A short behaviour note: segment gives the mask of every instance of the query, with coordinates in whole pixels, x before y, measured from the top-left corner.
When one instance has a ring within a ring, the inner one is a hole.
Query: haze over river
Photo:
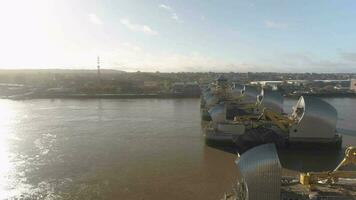
[[[199,105],[199,99],[119,99],[61,100],[30,100],[22,101],[0,100],[0,199],[14,198],[27,199],[186,199],[217,199],[230,189],[235,178],[235,155],[205,146],[201,128]],[[356,98],[330,98],[326,100],[337,108],[339,115],[338,127],[345,130],[344,145],[351,144],[356,145]],[[292,167],[305,169],[308,164],[294,158],[309,160],[320,166],[334,166],[337,161],[331,163],[325,160],[324,164],[305,154],[289,155]],[[294,104],[295,100],[289,100],[285,102],[287,110]]]

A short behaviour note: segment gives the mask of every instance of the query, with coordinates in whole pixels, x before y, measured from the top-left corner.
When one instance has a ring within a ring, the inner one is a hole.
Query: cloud
[[[176,13],[173,13],[172,15],[172,19],[177,20],[175,21],[179,21],[180,20]]]
[[[356,60],[352,60],[352,57],[345,58],[341,53],[341,57],[332,59],[322,58],[312,53],[294,53],[281,55],[275,60],[271,62],[275,63],[278,66],[285,66],[289,71],[296,72],[322,72],[327,73],[348,72],[355,72],[356,68]]]
[[[130,50],[132,50],[137,52],[142,50],[142,48],[136,45],[132,44],[128,42],[124,42],[126,43],[122,44]]]
[[[92,13],[88,15],[89,21],[94,24],[101,25],[103,24],[103,21],[95,14]]]
[[[160,4],[159,7],[165,9],[169,11],[172,11],[172,8],[166,5],[162,4]]]
[[[148,35],[158,35],[158,32],[154,30],[149,26],[147,25],[143,25],[132,23],[126,18],[124,18],[120,20],[121,24],[122,24],[128,28],[129,29],[133,31],[142,32]]]
[[[288,26],[288,24],[279,22],[277,22],[269,20],[265,20],[264,22],[265,26],[269,28],[280,29],[287,28]]]
[[[178,22],[182,22],[184,21],[180,19],[177,14],[174,10],[174,9],[169,6],[164,4],[160,4],[159,7],[160,8],[165,10],[170,14],[172,19]]]
[[[267,65],[261,65],[248,63],[237,61],[230,61],[212,56],[198,53],[199,52],[193,52],[185,54],[172,52],[164,52],[166,51],[152,53],[151,51],[143,49],[138,50],[134,48],[132,44],[128,43],[125,43],[110,51],[101,53],[99,54],[114,68],[126,71],[148,71],[155,72],[153,71],[168,72],[207,72],[211,71],[218,72],[232,72],[265,71],[270,67]]]

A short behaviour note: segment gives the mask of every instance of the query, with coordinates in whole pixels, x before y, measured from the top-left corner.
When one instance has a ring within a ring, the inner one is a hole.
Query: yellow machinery
[[[259,119],[262,119],[270,121],[280,128],[283,131],[287,132],[289,131],[289,127],[294,123],[294,120],[286,116],[281,115],[266,108],[263,111],[263,112]]]
[[[264,125],[266,121],[268,121],[274,124],[284,132],[288,132],[290,127],[294,122],[295,121],[287,116],[277,113],[266,108],[264,108],[262,114],[258,116],[259,115],[254,115],[238,116],[234,118],[234,121],[242,122],[247,121],[253,122],[252,127],[256,127]],[[256,105],[248,105],[245,109],[252,108],[256,107]]]
[[[242,124],[246,127],[246,130],[261,127],[273,130],[276,133],[285,136],[289,143],[318,143],[328,145],[339,148],[341,144],[342,138],[336,131],[337,116],[337,112],[335,108],[321,99],[309,97],[301,97],[293,108],[293,112],[288,115],[279,112],[279,103],[273,99],[269,102],[265,101],[265,104],[258,102],[255,104],[255,108],[253,112],[247,112],[252,114],[237,116],[234,118],[235,122]],[[248,109],[245,108],[241,106],[241,109]]]
[[[304,185],[310,185],[318,183],[320,181],[326,181],[326,183],[333,183],[337,182],[339,178],[349,178],[356,179],[356,171],[343,171],[339,170],[340,168],[349,164],[353,164],[356,165],[356,146],[349,146],[345,151],[345,156],[343,160],[340,163],[334,170],[327,172],[315,172],[301,173],[300,176],[300,183]]]

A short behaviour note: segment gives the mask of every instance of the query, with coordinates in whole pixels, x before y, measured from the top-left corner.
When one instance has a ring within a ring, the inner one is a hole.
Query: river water
[[[235,155],[205,146],[201,128],[199,109],[199,99],[110,99],[70,100],[32,100],[22,101],[0,100],[0,199],[149,199],[217,199],[230,189],[236,177],[236,170],[234,166]],[[352,144],[356,146],[356,136],[352,130],[356,130],[356,99],[348,98],[325,99],[338,109],[339,115],[338,127],[348,130],[344,138],[344,145]],[[285,102],[287,110],[295,101],[289,100]],[[304,164],[301,162],[291,163],[296,166]]]

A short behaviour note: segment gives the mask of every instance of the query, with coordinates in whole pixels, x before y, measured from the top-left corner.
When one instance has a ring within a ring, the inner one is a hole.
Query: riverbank
[[[4,96],[0,98],[7,99],[17,100],[36,99],[93,99],[97,98],[104,99],[130,99],[151,98],[165,99],[184,98],[198,98],[201,96],[197,94],[175,94],[171,93],[151,94],[36,94],[32,93],[30,94],[18,95],[8,96]]]
[[[332,98],[336,97],[343,98],[356,98],[356,92],[345,92],[341,93],[305,93],[293,94],[289,94],[285,95],[285,97],[292,98],[299,98],[301,96],[309,96],[325,98]]]
[[[4,96],[0,96],[1,99],[24,100],[29,99],[93,99],[97,98],[104,99],[130,99],[151,98],[164,99],[187,98],[199,98],[201,94],[193,94],[171,93],[163,93],[141,94],[70,94],[72,93],[65,94],[61,94],[49,93],[41,94],[35,93],[29,92],[31,93],[27,93],[19,95]],[[309,96],[325,98],[336,98],[334,97],[343,98],[356,98],[356,93],[352,92],[348,92],[346,93],[311,93],[289,94],[285,95],[286,98],[297,99],[301,96]]]

